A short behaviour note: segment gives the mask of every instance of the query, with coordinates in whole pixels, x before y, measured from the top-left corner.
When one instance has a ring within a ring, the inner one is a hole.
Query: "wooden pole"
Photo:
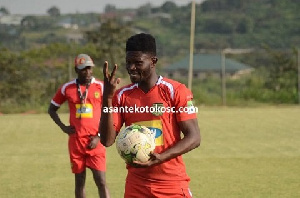
[[[297,58],[298,72],[298,104],[300,104],[300,50],[298,47],[297,50]]]
[[[191,16],[191,20],[190,37],[190,56],[189,63],[188,80],[188,87],[191,91],[192,90],[192,86],[193,72],[193,64],[194,46],[194,42],[195,24],[195,0],[192,1]]]
[[[225,106],[226,106],[226,79],[225,58],[226,60],[225,54],[225,50],[222,50],[221,53],[221,74],[222,90],[222,105]]]

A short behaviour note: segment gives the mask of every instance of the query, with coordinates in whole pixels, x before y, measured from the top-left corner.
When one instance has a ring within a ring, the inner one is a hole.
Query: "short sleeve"
[[[176,117],[178,121],[183,121],[191,119],[197,118],[197,108],[194,106],[193,101],[193,95],[192,93],[185,85],[181,84],[175,89],[174,100],[175,107],[176,113]]]
[[[52,97],[51,103],[56,106],[59,107],[66,101],[66,97],[65,96],[62,92],[62,87],[60,87],[57,91],[53,98]]]

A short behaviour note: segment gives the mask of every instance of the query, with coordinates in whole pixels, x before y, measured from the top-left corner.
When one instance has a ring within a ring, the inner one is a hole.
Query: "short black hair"
[[[132,36],[127,40],[126,45],[126,52],[129,51],[141,51],[145,53],[151,53],[152,55],[156,55],[156,43],[155,39],[152,35],[144,33],[140,33]]]

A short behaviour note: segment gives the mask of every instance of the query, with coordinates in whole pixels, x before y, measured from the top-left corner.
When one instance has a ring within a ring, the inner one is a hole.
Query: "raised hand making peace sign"
[[[112,98],[117,86],[120,82],[120,78],[116,78],[115,75],[116,71],[118,67],[116,63],[110,75],[108,68],[108,63],[106,60],[103,67],[103,72],[104,80],[103,78],[104,83],[104,87],[103,96],[105,98]]]

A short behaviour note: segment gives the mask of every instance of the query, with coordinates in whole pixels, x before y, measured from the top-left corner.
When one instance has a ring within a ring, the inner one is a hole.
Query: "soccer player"
[[[75,174],[75,198],[85,198],[86,167],[90,168],[93,174],[94,180],[98,189],[99,196],[102,198],[106,198],[110,197],[105,178],[106,164],[106,151],[104,146],[100,142],[98,130],[102,104],[103,83],[92,76],[94,64],[93,60],[87,54],[79,54],[75,59],[75,70],[77,74],[77,79],[72,80],[62,85],[57,91],[50,104],[48,111],[49,114],[53,120],[61,129],[65,133],[69,136],[68,146],[72,172]],[[65,125],[61,120],[57,112],[60,107],[67,100],[69,108],[69,119],[70,125]]]
[[[126,45],[126,68],[132,83],[117,90],[116,87],[119,83],[121,79],[115,77],[117,65],[114,66],[112,73],[108,73],[108,63],[105,61],[103,70],[104,78],[103,111],[106,108],[120,109],[126,107],[136,109],[144,109],[140,112],[102,112],[99,130],[102,133],[100,138],[103,145],[110,146],[114,143],[117,134],[124,123],[126,127],[132,124],[143,125],[151,129],[155,136],[156,147],[149,161],[145,163],[135,162],[132,164],[127,164],[128,174],[127,173],[124,198],[130,198],[153,197],[163,197],[178,198],[184,197],[191,198],[192,194],[189,188],[189,183],[190,179],[186,172],[185,166],[181,155],[194,149],[200,145],[200,131],[197,120],[195,109],[192,102],[193,96],[190,90],[185,85],[178,82],[161,76],[156,73],[156,65],[158,60],[156,56],[156,45],[155,38],[149,34],[142,33],[134,35],[127,40]],[[183,137],[180,136],[182,131]]]

